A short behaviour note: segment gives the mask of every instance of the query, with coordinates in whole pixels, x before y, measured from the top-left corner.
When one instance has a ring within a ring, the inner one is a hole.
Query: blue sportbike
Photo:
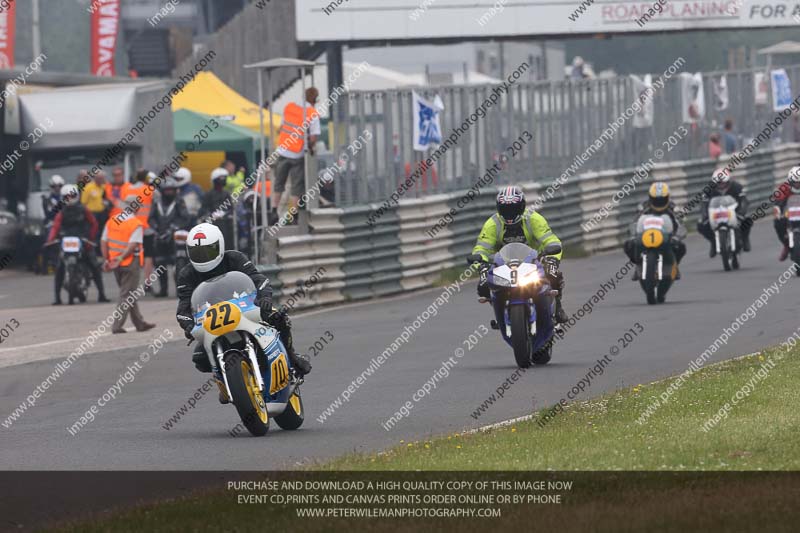
[[[485,278],[490,290],[490,301],[494,307],[495,317],[491,324],[493,329],[499,329],[504,340],[512,347],[517,365],[521,368],[528,368],[532,363],[542,365],[550,362],[555,328],[555,297],[559,292],[552,288],[543,268],[537,251],[522,243],[511,243],[506,245],[487,262],[478,254],[468,256],[468,264],[479,263],[481,267],[481,276]],[[543,251],[542,256],[560,254],[562,249],[561,243],[550,243]]]

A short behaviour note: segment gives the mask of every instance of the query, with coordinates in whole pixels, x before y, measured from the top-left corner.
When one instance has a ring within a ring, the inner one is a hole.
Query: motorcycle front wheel
[[[233,353],[225,359],[225,369],[232,402],[236,408],[243,424],[253,436],[264,436],[268,431],[270,422],[266,404],[260,391],[252,368],[249,361],[240,353]]]
[[[304,423],[304,409],[301,395],[298,387],[293,393],[289,400],[288,404],[285,411],[279,415],[275,416],[275,421],[279,427],[285,430],[296,430]]]
[[[800,276],[800,230],[794,230],[794,247],[790,249],[790,258],[796,266],[796,272],[797,276]]]
[[[509,314],[509,319],[511,327],[511,342],[516,362],[519,368],[528,368],[531,364],[531,350],[530,327],[528,317],[528,311],[525,305],[521,304],[510,305]]]
[[[646,300],[649,305],[655,305],[657,302],[656,291],[656,287],[658,283],[657,276],[657,262],[658,258],[657,254],[649,253],[645,256],[646,266],[643,270],[640,284],[646,295]]]
[[[718,231],[718,237],[720,244],[720,254],[722,261],[723,267],[726,272],[731,270],[730,258],[731,254],[728,240],[730,235],[725,231]]]

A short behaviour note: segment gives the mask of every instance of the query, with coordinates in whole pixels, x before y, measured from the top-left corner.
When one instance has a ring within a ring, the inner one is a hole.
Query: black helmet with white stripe
[[[521,188],[517,186],[506,186],[501,189],[496,197],[497,213],[505,223],[511,225],[520,223],[526,207],[526,202],[524,194]]]

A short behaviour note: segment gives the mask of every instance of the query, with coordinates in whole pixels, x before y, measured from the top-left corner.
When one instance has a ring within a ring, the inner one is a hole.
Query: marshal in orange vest
[[[110,219],[106,225],[106,239],[108,243],[109,251],[109,260],[112,261],[123,254],[127,248],[131,238],[136,230],[142,226],[141,222],[138,216],[127,216],[122,215],[116,219]],[[128,266],[132,264],[134,255],[138,255],[140,266],[144,265],[143,247],[139,246],[139,250],[121,261],[120,266]]]
[[[313,119],[319,116],[317,111],[310,104],[306,106],[306,113],[304,118],[303,111],[303,107],[291,101],[284,109],[283,120],[280,130],[279,141],[279,146],[288,151],[298,154],[302,152],[306,141],[304,132],[308,130],[310,124]]]

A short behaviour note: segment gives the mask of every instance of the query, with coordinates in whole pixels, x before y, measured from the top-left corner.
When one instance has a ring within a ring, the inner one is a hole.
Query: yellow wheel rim
[[[241,363],[242,372],[245,379],[245,384],[252,403],[262,423],[267,423],[268,419],[268,415],[266,405],[260,392],[257,383],[249,365],[248,362],[243,360]]]
[[[293,394],[290,398],[290,403],[296,414],[299,416],[302,414],[302,410],[300,398],[297,395]]]

